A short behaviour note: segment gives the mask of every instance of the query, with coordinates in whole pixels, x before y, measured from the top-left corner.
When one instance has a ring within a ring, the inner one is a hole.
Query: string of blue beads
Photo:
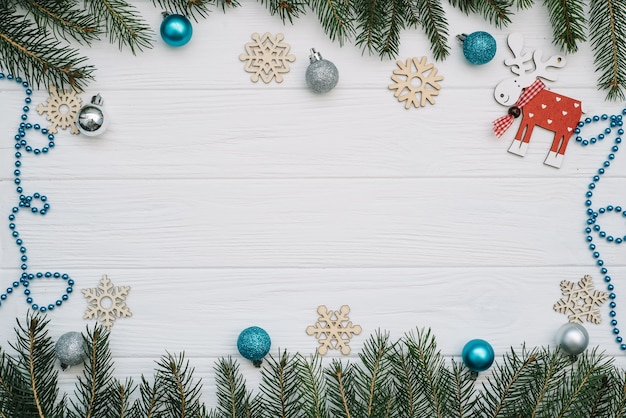
[[[7,288],[5,293],[0,294],[0,306],[20,286],[24,287],[24,293],[26,300],[33,310],[44,312],[55,309],[67,301],[73,290],[74,282],[68,275],[55,272],[45,272],[29,273],[27,263],[28,259],[26,246],[17,229],[16,220],[19,210],[28,210],[32,214],[44,216],[50,208],[47,197],[37,192],[30,195],[24,194],[21,177],[23,164],[23,151],[37,155],[45,155],[55,146],[54,135],[38,124],[32,124],[28,122],[28,113],[30,109],[32,90],[27,82],[20,77],[15,77],[9,74],[0,73],[0,80],[14,81],[25,89],[25,97],[17,133],[14,137],[15,145],[14,182],[19,199],[18,205],[13,207],[9,216],[9,228],[17,246],[20,252],[20,268],[22,272],[19,281],[14,281],[11,286]],[[30,285],[32,280],[48,278],[58,279],[65,282],[65,293],[53,303],[40,305],[34,301]],[[37,131],[46,138],[47,145],[40,148],[31,146],[26,139],[28,132]]]
[[[598,222],[601,216],[607,214],[620,214],[626,219],[626,210],[620,206],[608,205],[594,210],[592,198],[598,183],[610,167],[622,142],[621,137],[624,133],[623,124],[623,117],[626,113],[626,109],[622,109],[621,114],[609,116],[605,114],[586,118],[580,121],[574,132],[577,142],[584,146],[592,145],[598,143],[611,135],[615,135],[614,143],[606,159],[593,177],[585,193],[586,221],[587,226],[585,230],[586,241],[595,263],[598,267],[609,292],[609,302],[612,332],[620,349],[626,351],[626,344],[617,325],[618,325],[616,309],[617,306],[615,288],[608,270],[594,240],[593,233],[601,240],[614,245],[620,245],[626,243],[626,236],[615,236],[604,230]],[[597,135],[586,140],[580,136],[581,130],[585,125],[593,124],[603,122],[609,125]]]

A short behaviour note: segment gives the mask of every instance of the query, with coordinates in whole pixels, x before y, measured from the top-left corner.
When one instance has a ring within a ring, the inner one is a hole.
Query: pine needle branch
[[[84,364],[83,375],[78,378],[75,391],[75,399],[71,400],[72,408],[70,417],[81,418],[94,418],[105,417],[109,408],[109,401],[114,394],[114,388],[115,380],[112,376],[113,370],[113,363],[109,347],[109,333],[102,325],[96,325],[92,331],[87,328],[85,340],[85,350],[86,358]]]
[[[200,399],[202,385],[200,379],[195,380],[193,375],[194,369],[190,367],[189,361],[185,361],[184,353],[177,356],[168,353],[157,362],[157,370],[155,379],[158,396],[157,395],[158,402],[162,404],[166,416],[185,418],[190,418],[200,415],[202,410],[202,406]]]
[[[208,5],[212,0],[152,0],[153,5],[162,9],[164,12],[171,13],[175,13],[191,17],[196,21],[198,20],[198,16],[203,18],[207,18],[209,12]]]
[[[501,28],[508,25],[511,21],[510,15],[512,15],[511,8],[511,0],[476,0],[476,10],[488,21],[493,24],[498,28]]]
[[[137,415],[144,418],[150,418],[159,417],[162,412],[162,408],[159,409],[157,395],[158,397],[157,388],[155,382],[150,383],[142,374],[141,383],[139,387],[140,395],[136,401],[134,407],[137,412]]]
[[[239,418],[244,418],[249,416],[251,393],[247,390],[243,376],[240,372],[238,363],[230,357],[226,358],[220,358],[215,366],[218,404],[215,414],[220,417]]]
[[[17,4],[32,15],[38,27],[45,29],[50,29],[56,35],[67,41],[73,39],[79,42],[84,42],[88,44],[92,41],[98,38],[99,30],[97,23],[94,17],[78,9],[78,0],[66,0],[60,9],[58,0],[17,0]]]
[[[13,364],[13,372],[21,374],[22,379],[16,381],[18,390],[12,393],[20,403],[17,407],[17,411],[23,412],[25,416],[36,418],[61,417],[64,409],[64,398],[58,405],[56,402],[58,394],[58,373],[54,368],[55,358],[54,345],[46,329],[48,321],[37,313],[29,312],[24,324],[17,321],[18,326],[16,330],[17,342],[9,345],[17,352],[18,359]],[[19,377],[16,374],[13,378]]]
[[[332,41],[338,41],[341,46],[354,35],[355,31],[353,23],[354,18],[352,9],[349,2],[345,0],[309,0],[308,5],[312,11],[316,13],[324,31]]]
[[[620,0],[591,0],[590,7],[589,31],[591,35],[591,43],[594,54],[595,71],[600,73],[598,81],[598,87],[603,90],[607,90],[607,100],[625,100],[626,78],[626,30],[624,23],[626,19],[626,3]]]
[[[408,0],[413,21],[419,22],[430,40],[433,55],[436,60],[442,60],[446,58],[450,52],[448,44],[448,23],[445,16],[445,13],[440,0]]]
[[[278,14],[283,22],[290,21],[288,22],[293,23],[293,19],[300,17],[300,15],[305,13],[305,2],[298,0],[257,0],[262,4],[266,5],[272,16]]]
[[[62,44],[49,34],[40,29],[23,15],[19,14],[0,4],[0,22],[11,22],[11,24],[0,24],[0,69],[4,70],[15,75],[20,75],[30,82],[38,87],[42,84],[48,87],[53,85],[64,87],[68,86],[76,90],[81,90],[92,77],[93,67],[82,65],[88,58],[80,56],[78,51]]]
[[[360,406],[357,402],[355,398],[354,367],[349,363],[344,366],[341,361],[334,359],[326,370],[328,389],[329,410],[331,417],[344,418],[359,418],[364,415]]]
[[[393,372],[396,378],[395,402],[397,407],[397,411],[399,416],[410,418],[419,418],[419,403],[422,398],[420,394],[420,384],[417,366],[414,357],[408,354],[405,344],[401,341],[395,345],[393,354],[391,356],[394,368]]]
[[[461,418],[470,418],[476,416],[475,405],[476,405],[477,393],[475,389],[475,380],[470,370],[453,360],[452,361],[453,391],[453,395],[450,400],[450,416]]]
[[[152,31],[150,27],[141,17],[135,7],[123,0],[84,0],[88,12],[96,17],[105,30],[111,43],[117,42],[120,50],[122,50],[124,46],[128,46],[133,54],[143,50],[143,49],[152,47]]]
[[[299,417],[300,412],[297,394],[298,375],[296,370],[294,356],[289,355],[285,350],[281,354],[280,350],[278,357],[269,356],[261,372],[262,381],[260,386],[260,390],[263,397],[261,403],[262,409],[267,416],[284,418]]]
[[[577,52],[578,48],[578,42],[584,42],[586,39],[585,33],[586,21],[584,9],[585,5],[584,0],[543,0],[548,10],[553,32],[554,41],[555,45],[569,53]]]
[[[309,418],[325,418],[328,416],[326,395],[326,383],[324,377],[324,371],[322,365],[321,357],[316,354],[307,359],[301,355],[296,355],[295,366],[298,374],[299,384],[297,387],[297,394],[299,401],[299,409]]]

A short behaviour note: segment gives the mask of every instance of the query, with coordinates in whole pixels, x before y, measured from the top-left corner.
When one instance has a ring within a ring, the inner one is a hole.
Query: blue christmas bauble
[[[480,372],[488,369],[493,364],[495,356],[493,348],[487,341],[480,339],[475,339],[468,342],[464,347],[462,353],[462,359],[465,365],[471,370],[475,372]]]
[[[166,14],[161,24],[160,31],[162,39],[169,45],[175,47],[179,47],[188,43],[192,36],[193,29],[191,23],[187,17],[179,14]]]
[[[237,347],[240,354],[247,359],[251,360],[257,367],[260,366],[262,360],[269,352],[271,344],[271,340],[269,334],[263,329],[257,326],[253,326],[243,330],[240,334],[237,341]]]
[[[477,65],[486,64],[494,58],[497,47],[495,39],[489,33],[482,31],[477,31],[465,36],[463,40],[463,52],[467,60],[471,63]]]

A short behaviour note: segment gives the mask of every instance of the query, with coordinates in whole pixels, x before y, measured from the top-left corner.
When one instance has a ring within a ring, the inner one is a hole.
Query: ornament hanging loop
[[[309,57],[310,63],[314,63],[315,62],[320,61],[323,59],[321,53],[315,50],[317,49],[314,48],[310,48],[310,53],[311,55]]]

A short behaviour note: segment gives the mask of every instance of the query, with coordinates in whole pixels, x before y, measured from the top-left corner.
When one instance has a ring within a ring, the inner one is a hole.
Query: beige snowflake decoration
[[[84,315],[84,319],[95,319],[101,322],[103,326],[110,330],[116,318],[133,316],[126,304],[126,298],[130,290],[130,286],[114,286],[106,274],[104,275],[96,288],[84,289],[81,291],[88,301],[88,307]]]
[[[319,342],[318,353],[325,356],[329,349],[339,349],[343,355],[349,354],[351,350],[349,343],[352,336],[360,334],[362,330],[361,326],[353,324],[349,319],[348,315],[350,311],[349,305],[344,305],[337,311],[330,311],[323,305],[318,307],[317,311],[319,315],[317,322],[313,325],[306,328],[307,335],[315,335]]]
[[[441,87],[439,83],[445,77],[437,75],[437,70],[432,63],[427,63],[427,59],[425,56],[420,59],[416,57],[407,59],[406,63],[400,61],[396,61],[399,69],[395,69],[391,78],[395,82],[387,87],[391,90],[395,90],[394,95],[400,102],[405,101],[405,108],[408,109],[413,105],[417,108],[425,106],[428,101],[431,105],[435,104],[434,96],[437,96]]]
[[[76,125],[76,117],[82,105],[82,99],[78,97],[74,91],[64,91],[58,92],[54,86],[50,86],[50,95],[47,101],[47,105],[39,104],[36,111],[41,115],[47,113],[46,117],[48,121],[52,123],[48,128],[49,132],[54,134],[58,132],[58,127],[64,130],[69,127],[71,133],[77,135],[79,131]]]
[[[265,83],[269,83],[273,78],[279,83],[283,81],[283,73],[289,72],[289,62],[294,62],[296,58],[293,54],[289,54],[290,48],[289,44],[280,42],[285,38],[280,32],[275,38],[269,33],[265,33],[261,38],[258,33],[253,33],[252,37],[254,41],[245,45],[246,54],[240,54],[240,60],[245,62],[245,72],[252,73],[251,80],[257,83],[260,77]]]
[[[608,299],[608,293],[596,290],[595,291],[591,276],[585,275],[578,283],[563,280],[560,284],[562,294],[564,297],[557,302],[553,308],[556,312],[568,314],[568,322],[581,323],[585,320],[597,324],[601,323],[601,316],[598,308]]]

